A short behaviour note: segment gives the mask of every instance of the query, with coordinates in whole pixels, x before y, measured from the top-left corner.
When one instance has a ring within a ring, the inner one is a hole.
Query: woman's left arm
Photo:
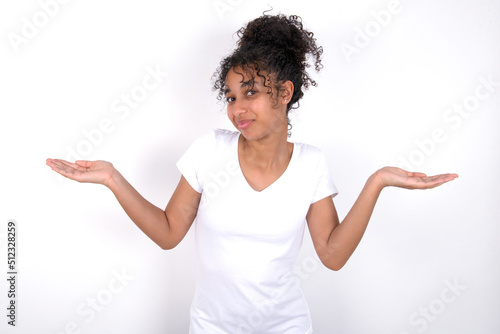
[[[428,176],[422,173],[410,172],[394,167],[384,167],[370,176],[350,211],[340,224],[337,213],[331,197],[328,197],[311,204],[307,216],[307,221],[314,246],[319,257],[324,265],[333,270],[339,270],[344,266],[358,245],[365,231],[378,198],[383,188],[392,186],[409,189],[428,189],[436,187],[456,178],[458,174],[443,174],[432,176]]]

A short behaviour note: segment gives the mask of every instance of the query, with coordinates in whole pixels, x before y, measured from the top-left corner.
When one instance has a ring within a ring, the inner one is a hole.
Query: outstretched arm
[[[47,159],[47,165],[60,174],[70,179],[80,182],[103,184],[111,190],[131,220],[150,238],[163,249],[170,249],[174,247],[181,241],[188,231],[196,215],[201,195],[192,188],[182,176],[165,210],[160,209],[144,199],[130,183],[115,169],[111,163],[104,161],[77,161],[73,163],[57,159]]]
[[[328,197],[316,202],[311,205],[307,215],[307,220],[312,239],[317,253],[323,263],[332,270],[338,270],[344,266],[358,245],[365,231],[378,198],[383,188],[388,186],[392,186],[409,189],[428,189],[436,187],[456,178],[458,174],[444,174],[432,176],[428,176],[422,173],[408,172],[396,167],[384,167],[370,176],[356,201],[344,220],[340,223],[332,199]]]

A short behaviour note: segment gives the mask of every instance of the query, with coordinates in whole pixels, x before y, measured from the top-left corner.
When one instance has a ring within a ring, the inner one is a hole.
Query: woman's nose
[[[246,112],[247,110],[247,106],[246,102],[241,100],[242,99],[238,99],[234,101],[233,106],[233,114],[236,116],[240,115]]]

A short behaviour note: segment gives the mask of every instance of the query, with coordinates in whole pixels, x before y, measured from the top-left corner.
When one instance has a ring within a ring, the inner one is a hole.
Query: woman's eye
[[[250,90],[245,93],[246,96],[252,96],[256,94],[258,92],[255,90]],[[234,97],[226,97],[225,99],[227,103],[229,103],[234,102],[236,98]]]

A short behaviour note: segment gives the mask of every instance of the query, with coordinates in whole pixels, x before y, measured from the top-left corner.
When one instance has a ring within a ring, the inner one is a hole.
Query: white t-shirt
[[[240,133],[226,130],[213,130],[209,134],[197,139],[177,163],[177,167],[191,186],[202,195],[195,223],[196,246],[199,259],[199,274],[195,295],[191,307],[190,334],[243,334],[252,333],[307,334],[312,333],[310,314],[297,277],[292,270],[302,242],[306,215],[311,204],[326,197],[337,195],[337,190],[330,176],[325,158],[319,149],[310,145],[295,142],[291,159],[285,172],[271,185],[259,192],[250,187],[241,171],[238,158],[238,140]]]

